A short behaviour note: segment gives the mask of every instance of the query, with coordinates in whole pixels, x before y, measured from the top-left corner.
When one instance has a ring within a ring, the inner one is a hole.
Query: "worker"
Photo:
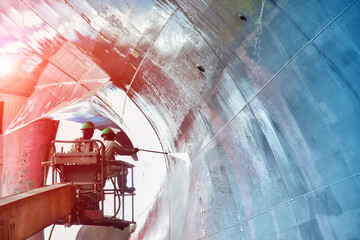
[[[136,154],[139,150],[138,148],[134,148],[130,149],[122,146],[114,140],[116,135],[111,128],[106,128],[102,130],[101,136],[104,140],[105,150],[105,160],[115,160],[115,155],[131,155]],[[126,187],[128,170],[125,166],[122,170],[122,166],[114,165],[107,165],[106,168],[107,168],[106,172],[107,178],[117,177],[118,185],[121,191],[123,188],[125,192],[129,193],[133,193],[136,189],[133,187]]]
[[[86,152],[84,153],[91,152],[99,152],[99,147],[97,143],[95,142],[76,142],[78,143],[73,143],[71,147],[70,152]],[[95,128],[94,124],[90,121],[84,121],[81,128],[83,136],[84,137],[73,139],[76,140],[90,140],[93,136]]]

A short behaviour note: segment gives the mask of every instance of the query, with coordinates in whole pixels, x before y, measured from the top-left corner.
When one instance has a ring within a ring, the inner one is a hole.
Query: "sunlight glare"
[[[5,58],[0,58],[0,76],[6,76],[10,74],[15,68],[15,61],[11,59]]]

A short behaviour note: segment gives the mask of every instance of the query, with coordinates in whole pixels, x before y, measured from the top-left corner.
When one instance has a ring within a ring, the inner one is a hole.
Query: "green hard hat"
[[[114,131],[109,128],[106,128],[102,130],[101,137],[108,134],[112,134],[115,135]]]
[[[95,129],[94,124],[90,121],[85,121],[82,125],[81,130],[88,129]]]

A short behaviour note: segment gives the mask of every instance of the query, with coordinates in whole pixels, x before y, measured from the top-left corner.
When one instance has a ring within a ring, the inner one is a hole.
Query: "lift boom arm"
[[[0,239],[5,240],[20,240],[25,239],[44,229],[46,227],[63,219],[70,215],[73,203],[73,190],[71,184],[57,184],[36,189],[26,192],[6,197],[0,199]]]

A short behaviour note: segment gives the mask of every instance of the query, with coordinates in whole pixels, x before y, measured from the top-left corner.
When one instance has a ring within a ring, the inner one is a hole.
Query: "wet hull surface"
[[[175,153],[187,153],[186,159],[167,155],[159,160],[144,160],[142,177],[156,180],[149,186],[146,180],[138,180],[148,189],[152,189],[138,216],[138,226],[130,239],[359,239],[360,179],[359,173],[360,85],[358,79],[360,72],[360,2],[356,0],[336,1],[226,1],[59,1],[6,1],[0,4],[1,45],[4,56],[15,58],[21,74],[2,77],[2,97],[8,94],[25,96],[29,92],[33,93],[7,130],[7,135],[12,141],[2,142],[6,153],[18,142],[27,141],[19,132],[46,118],[56,128],[56,120],[80,121],[91,119],[99,129],[112,125],[124,129],[135,146]],[[14,174],[3,173],[3,184],[12,183],[3,187],[3,193],[13,192],[21,184]],[[24,148],[15,148],[15,154],[3,156],[3,169],[9,169],[21,160],[10,157],[24,154]],[[14,91],[6,79],[20,79],[27,84],[21,93]],[[51,137],[39,133],[37,137],[47,142]],[[140,154],[139,159],[151,158]],[[136,190],[141,197],[141,187]]]

